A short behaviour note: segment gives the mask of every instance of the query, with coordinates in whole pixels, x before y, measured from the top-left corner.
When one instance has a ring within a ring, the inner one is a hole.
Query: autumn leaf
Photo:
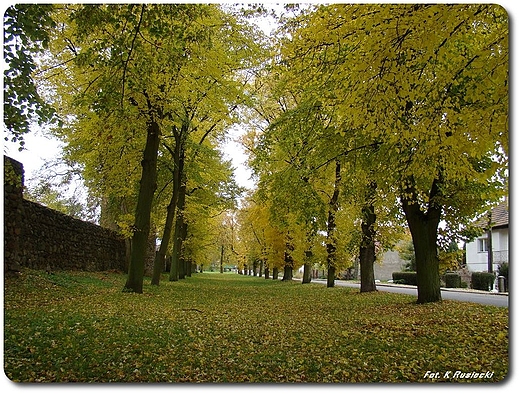
[[[423,377],[427,370],[494,371],[490,380],[467,380],[473,382],[502,380],[508,372],[508,309],[452,301],[418,306],[412,296],[380,292],[365,295],[348,288],[326,288],[321,285],[276,281],[236,274],[202,273],[178,282],[165,281],[160,287],[145,285],[144,294],[121,293],[120,287],[125,278],[122,274],[106,273],[57,272],[51,275],[41,271],[24,270],[20,278],[5,278],[4,371],[10,379],[20,382],[381,382],[429,381]]]

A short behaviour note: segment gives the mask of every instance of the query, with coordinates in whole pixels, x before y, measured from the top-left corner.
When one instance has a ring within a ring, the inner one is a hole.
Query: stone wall
[[[4,156],[4,269],[6,273],[19,270],[20,266],[36,269],[67,270],[87,270],[91,271],[114,270],[126,271],[126,257],[125,241],[117,233],[94,224],[82,221],[71,217],[33,202],[23,199],[23,165],[8,157]]]
[[[4,272],[15,272],[20,270],[20,259],[19,255],[20,245],[20,239],[22,227],[23,208],[22,205],[23,197],[22,192],[24,179],[23,178],[23,168],[22,164],[14,160],[4,156]]]

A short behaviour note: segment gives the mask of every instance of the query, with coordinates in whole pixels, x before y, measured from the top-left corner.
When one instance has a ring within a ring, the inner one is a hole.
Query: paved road
[[[477,303],[486,305],[490,305],[502,307],[508,307],[508,303],[509,299],[508,295],[504,294],[468,291],[451,289],[441,289],[441,293],[442,299]],[[407,294],[417,296],[417,287],[379,284],[376,285],[377,290],[398,293]],[[360,284],[338,280],[336,280],[334,285],[346,287],[359,288]],[[313,278],[312,283],[321,283],[326,284],[326,280],[314,279]]]

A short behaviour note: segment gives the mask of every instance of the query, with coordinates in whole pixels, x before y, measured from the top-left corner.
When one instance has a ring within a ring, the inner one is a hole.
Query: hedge
[[[492,289],[494,283],[495,277],[494,273],[482,272],[473,272],[471,276],[471,289],[483,290],[488,291]]]
[[[392,278],[394,283],[401,283],[411,285],[417,285],[417,273],[415,272],[393,272],[392,274]]]
[[[460,288],[462,287],[461,282],[461,277],[458,273],[450,272],[449,272],[444,275],[444,277],[446,288]]]

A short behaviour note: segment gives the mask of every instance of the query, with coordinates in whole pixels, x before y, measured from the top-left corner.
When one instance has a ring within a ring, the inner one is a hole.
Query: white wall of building
[[[486,233],[466,245],[466,256],[467,268],[472,272],[487,272],[488,254],[486,246],[487,244],[487,233]],[[509,238],[509,232],[507,228],[505,229],[496,229],[492,231],[492,242],[493,258],[494,262],[493,267],[493,271],[497,270],[500,263],[503,262],[508,262]]]

